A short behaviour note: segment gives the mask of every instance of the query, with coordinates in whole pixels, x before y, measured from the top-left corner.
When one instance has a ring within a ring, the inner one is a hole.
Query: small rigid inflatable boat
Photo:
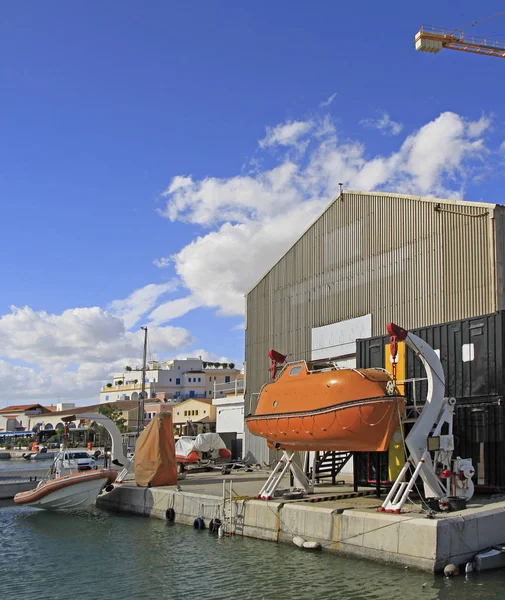
[[[115,481],[117,474],[116,470],[102,469],[75,473],[42,481],[32,490],[16,494],[14,498],[15,503],[43,509],[57,510],[86,509],[93,503],[104,486]]]
[[[265,438],[269,446],[277,449],[299,451],[321,450],[344,451],[386,451],[391,437],[398,426],[400,415],[406,399],[399,394],[390,374],[385,369],[340,369],[332,361],[300,361],[286,364],[274,382],[265,384],[261,389],[255,414],[245,418],[247,426],[252,434]]]

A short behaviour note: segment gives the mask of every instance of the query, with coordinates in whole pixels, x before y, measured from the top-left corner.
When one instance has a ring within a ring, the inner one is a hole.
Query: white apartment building
[[[187,358],[185,359],[176,359],[164,362],[150,361],[147,365],[145,386],[146,394],[145,400],[169,400],[182,401],[192,398],[213,398],[215,390],[218,396],[225,395],[222,384],[228,384],[234,381],[240,373],[239,369],[221,365],[217,367],[198,358]],[[126,400],[138,400],[142,385],[142,370],[139,366],[113,375],[112,380],[100,389],[100,403],[112,402]]]

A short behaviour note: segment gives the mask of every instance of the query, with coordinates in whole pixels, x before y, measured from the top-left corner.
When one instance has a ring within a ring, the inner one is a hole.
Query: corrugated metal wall
[[[494,312],[503,282],[497,288],[496,275],[502,264],[495,253],[495,205],[445,201],[392,194],[345,192],[341,198],[337,198],[279,261],[246,296],[246,354],[247,374],[246,407],[252,393],[258,392],[269,376],[268,348],[273,348],[287,355],[289,360],[310,358],[312,328],[372,313],[372,335],[383,334],[386,322],[395,321],[407,329]],[[264,441],[248,439],[245,448],[255,448],[259,460],[265,460]],[[503,212],[496,214],[503,229]]]

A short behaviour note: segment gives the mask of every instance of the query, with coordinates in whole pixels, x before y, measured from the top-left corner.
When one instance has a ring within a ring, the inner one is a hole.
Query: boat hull
[[[101,490],[106,484],[114,481],[117,475],[116,471],[104,470],[98,470],[74,474],[50,480],[43,482],[35,489],[17,494],[14,498],[15,503],[48,510],[64,510],[85,509],[93,504]]]
[[[316,450],[341,451],[383,451],[387,450],[391,436],[398,426],[400,412],[403,407],[404,397],[380,397],[371,399],[356,401],[312,411],[296,412],[278,415],[257,415],[246,419],[247,426],[251,434],[266,438],[270,446],[278,449],[304,451]]]
[[[271,447],[284,450],[379,451],[387,450],[391,436],[397,428],[405,400],[399,393],[389,373],[382,369],[338,369],[329,361],[301,362],[287,364],[276,380],[263,386],[254,415],[246,418],[247,427],[252,434],[266,438]]]

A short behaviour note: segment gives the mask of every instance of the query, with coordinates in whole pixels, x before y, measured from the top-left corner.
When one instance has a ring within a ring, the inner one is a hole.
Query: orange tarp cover
[[[177,481],[177,468],[175,454],[175,445],[173,432],[172,417],[170,413],[161,413],[155,416],[138,438],[135,449],[134,464],[135,479],[138,486],[145,487],[171,485],[175,485]]]

